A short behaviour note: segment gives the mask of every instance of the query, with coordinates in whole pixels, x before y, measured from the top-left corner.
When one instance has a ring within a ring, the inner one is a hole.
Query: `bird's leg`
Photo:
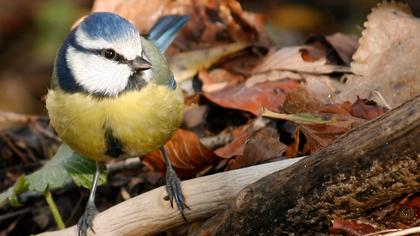
[[[90,229],[95,233],[95,232],[92,227],[93,225],[93,220],[98,211],[95,204],[95,198],[98,181],[100,173],[100,165],[102,164],[97,161],[96,162],[96,169],[91,188],[88,201],[85,210],[83,214],[79,220],[77,225],[78,231],[78,236],[86,236],[87,230]]]
[[[185,202],[181,187],[181,182],[172,166],[170,161],[165,147],[162,147],[160,150],[164,159],[166,167],[166,189],[172,209],[173,207],[173,201],[175,201],[176,205],[182,216],[185,221],[187,222],[187,218],[186,220],[184,213],[184,209],[189,209]]]

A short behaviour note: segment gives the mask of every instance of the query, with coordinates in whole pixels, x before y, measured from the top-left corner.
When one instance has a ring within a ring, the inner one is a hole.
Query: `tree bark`
[[[347,219],[367,216],[384,205],[397,198],[420,189],[420,95],[398,107],[388,112],[377,119],[367,123],[349,132],[327,147],[284,170],[276,172],[244,188],[238,195],[232,206],[218,216],[207,221],[194,235],[277,235],[292,233],[299,235],[312,235],[316,232],[327,232],[334,215]]]

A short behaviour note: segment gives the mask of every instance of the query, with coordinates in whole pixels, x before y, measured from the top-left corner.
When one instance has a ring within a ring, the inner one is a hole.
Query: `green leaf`
[[[96,168],[96,164],[94,160],[87,159],[75,153],[74,152],[70,159],[65,162],[63,166],[70,175],[75,183],[79,186],[82,186],[86,188],[90,189],[95,172]],[[99,177],[98,184],[101,185],[106,183],[106,175],[105,171],[101,171],[101,173]]]
[[[82,186],[86,188],[90,188],[96,168],[95,165],[95,161],[83,157],[77,154],[66,144],[62,144],[57,151],[57,152],[43,167],[29,175],[25,176],[24,175],[19,177],[14,185],[4,192],[0,194],[0,207],[2,207],[9,202],[13,205],[18,205],[20,204],[16,195],[29,190],[43,193],[47,189],[53,189],[62,187],[69,180],[70,176],[78,186]],[[105,171],[101,171],[98,183],[100,185],[106,183],[106,175]]]
[[[34,191],[43,192],[46,188],[52,189],[62,187],[67,181],[70,176],[78,186],[82,186],[86,188],[90,188],[96,168],[95,167],[95,161],[83,157],[77,154],[66,144],[62,144],[53,158],[49,161],[39,170],[27,176],[27,180],[29,185],[29,189]],[[106,176],[104,172],[100,176],[99,185],[106,183]]]
[[[9,189],[5,191],[0,194],[0,208],[5,206],[9,201],[8,195],[10,188]]]
[[[40,192],[44,192],[47,188],[52,189],[62,187],[66,183],[69,178],[69,173],[63,168],[63,163],[73,155],[73,151],[66,145],[64,144],[59,147],[56,153],[42,168],[27,176],[26,178],[28,185],[29,190]]]
[[[8,188],[8,190],[0,194],[0,207],[2,207],[6,205],[6,204],[10,202],[11,204],[12,205],[17,206],[21,205],[17,197],[17,195],[28,190],[28,188],[27,184],[25,180],[25,176],[24,175],[19,177],[14,185]]]

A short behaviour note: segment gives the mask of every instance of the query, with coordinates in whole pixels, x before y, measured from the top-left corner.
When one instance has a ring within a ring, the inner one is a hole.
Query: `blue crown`
[[[84,32],[93,39],[101,38],[108,41],[112,41],[124,39],[130,39],[134,37],[138,37],[138,32],[137,28],[125,19],[113,13],[107,12],[98,12],[92,14],[85,18],[79,27]]]

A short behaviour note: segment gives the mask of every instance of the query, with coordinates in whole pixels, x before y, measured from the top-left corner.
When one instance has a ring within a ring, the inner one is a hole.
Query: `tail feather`
[[[152,28],[147,36],[148,39],[151,40],[163,53],[167,49],[174,39],[177,33],[185,24],[189,20],[189,16],[168,15],[170,16],[165,16],[159,19],[158,21]]]

